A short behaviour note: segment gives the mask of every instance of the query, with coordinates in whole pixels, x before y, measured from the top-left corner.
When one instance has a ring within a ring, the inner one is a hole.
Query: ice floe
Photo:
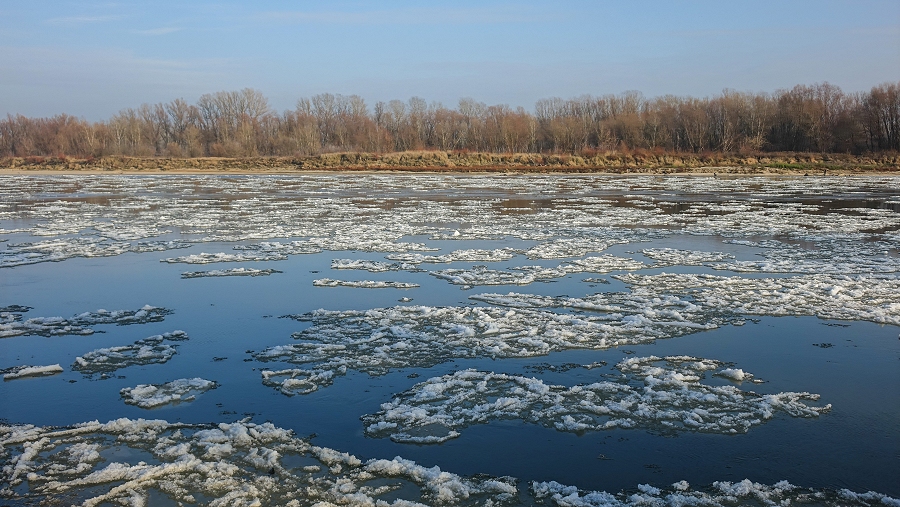
[[[63,368],[58,364],[53,364],[55,365],[37,366],[25,365],[7,368],[0,370],[3,375],[3,380],[11,380],[25,377],[44,376],[48,376],[57,374],[63,372]]]
[[[182,241],[142,241],[135,243],[124,241],[116,241],[103,238],[79,237],[64,237],[40,242],[14,243],[7,244],[7,249],[0,252],[0,268],[35,264],[43,262],[56,262],[77,257],[102,257],[115,256],[127,253],[141,253],[186,248],[192,245],[188,242]]]
[[[664,487],[655,487],[648,484],[639,484],[634,492],[622,492],[614,494],[603,491],[585,491],[553,481],[543,482],[535,481],[531,483],[530,490],[535,500],[543,505],[548,504],[560,507],[603,507],[680,506],[737,507],[743,506],[806,505],[864,507],[900,505],[900,500],[876,492],[856,493],[845,489],[835,490],[818,490],[796,486],[786,481],[781,481],[772,485],[760,484],[746,479],[738,482],[718,481],[707,487],[693,487],[683,480]]]
[[[12,311],[0,311],[0,338],[28,335],[52,336],[69,335],[89,335],[95,332],[90,326],[105,324],[128,325],[162,321],[172,311],[164,308],[146,305],[140,309],[135,311],[123,310],[109,311],[102,309],[92,312],[85,312],[69,318],[57,317],[35,317],[23,321],[22,314],[31,309],[27,307],[14,306]]]
[[[164,494],[178,503],[202,504],[214,507],[277,505],[295,507],[306,505],[392,505],[399,507],[433,505],[449,506],[504,505],[517,500],[518,490],[514,479],[489,477],[465,478],[434,467],[428,468],[402,458],[361,460],[347,453],[315,445],[269,423],[258,424],[246,421],[213,425],[193,425],[156,420],[122,419],[101,423],[94,421],[68,427],[0,426],[0,447],[4,463],[0,477],[0,498],[14,499],[24,497],[37,502],[62,498],[86,507],[102,505],[148,505],[154,492]]]
[[[354,270],[363,270],[371,272],[409,271],[418,271],[416,264],[404,262],[394,262],[394,263],[379,261],[352,259],[332,259],[331,266],[332,269]]]
[[[637,297],[658,297],[662,294],[673,294],[691,298],[696,304],[713,310],[749,315],[794,316],[814,316],[825,319],[862,320],[895,325],[900,325],[900,279],[891,276],[867,275],[846,276],[825,274],[806,275],[778,278],[746,278],[738,276],[728,277],[700,274],[668,274],[648,275],[625,273],[613,277],[633,286],[633,294]]]
[[[442,442],[459,436],[462,428],[501,419],[514,419],[571,432],[599,431],[618,428],[641,429],[661,433],[688,431],[730,434],[744,433],[780,413],[809,418],[829,410],[831,406],[811,406],[807,402],[819,400],[819,395],[803,392],[782,392],[774,394],[759,394],[732,386],[718,386],[701,383],[705,373],[722,368],[724,363],[714,360],[682,356],[650,357],[627,358],[615,366],[624,374],[616,379],[569,387],[547,384],[539,379],[470,369],[426,380],[383,404],[379,412],[362,417],[367,436],[388,437],[397,442],[426,444]],[[752,376],[731,367],[715,373],[736,380],[748,379]]]
[[[714,262],[719,262],[729,260],[735,257],[731,254],[720,252],[709,252],[685,250],[669,248],[650,248],[640,250],[642,254],[655,261],[653,267],[659,267],[681,265],[687,266],[692,265],[701,265]]]
[[[257,242],[234,247],[261,260],[275,260],[287,255],[350,250],[401,254],[438,250],[424,243],[404,242],[403,238],[426,236],[433,240],[478,240],[517,239],[537,243],[520,249],[474,249],[410,258],[407,262],[498,262],[522,253],[532,259],[578,258],[620,244],[660,239],[673,234],[716,235],[740,241],[782,237],[804,242],[818,235],[870,235],[869,241],[885,240],[900,224],[900,214],[890,209],[841,207],[840,196],[881,194],[896,187],[895,179],[860,177],[830,181],[806,178],[783,180],[749,177],[727,182],[710,182],[681,177],[653,178],[582,177],[575,175],[491,177],[417,175],[387,179],[371,174],[343,182],[330,175],[295,177],[248,176],[239,183],[228,178],[200,176],[125,178],[107,175],[79,176],[77,180],[62,176],[4,178],[3,200],[9,203],[0,210],[1,231],[36,241],[11,240],[0,253],[0,268],[72,258],[118,255],[128,252],[159,251],[218,241]],[[534,197],[525,206],[509,198],[508,191]],[[746,269],[788,269],[782,265],[740,266]],[[895,262],[889,259],[872,265],[896,271]],[[200,258],[192,261],[209,262],[216,258]],[[676,193],[680,198],[677,203],[669,198]],[[299,239],[279,242],[279,237]],[[203,194],[204,198],[183,198]]]
[[[565,262],[555,267],[531,266],[525,266],[515,267],[504,270],[491,269],[486,266],[476,266],[470,269],[459,268],[430,271],[431,275],[457,285],[461,285],[468,289],[474,286],[499,285],[527,285],[534,282],[547,281],[572,274],[585,272],[602,273],[608,273],[614,271],[627,271],[641,269],[647,267],[644,263],[628,258],[606,255],[600,255]]]
[[[185,272],[181,274],[181,278],[188,279],[192,278],[213,277],[242,276],[249,276],[253,277],[262,276],[267,276],[276,273],[281,273],[283,272],[273,269],[260,269],[239,267],[241,268],[236,268],[221,270],[216,270],[189,272]]]
[[[483,249],[476,249],[456,250],[447,254],[439,255],[429,255],[406,253],[400,253],[388,254],[385,258],[410,264],[433,263],[472,262],[499,262],[509,260],[521,253],[519,250],[507,248],[489,250]]]
[[[76,358],[72,368],[87,375],[98,373],[107,373],[130,366],[167,362],[176,352],[175,346],[163,342],[170,341],[183,341],[188,339],[188,335],[183,331],[178,330],[138,340],[131,345],[111,347],[96,349]]]
[[[421,285],[414,283],[390,281],[380,281],[366,280],[356,281],[338,280],[327,278],[313,280],[313,285],[319,287],[342,287],[365,288],[390,288],[407,289],[419,287]]]
[[[286,394],[306,393],[331,384],[335,377],[349,370],[381,375],[395,369],[411,367],[429,367],[456,358],[503,358],[543,356],[555,351],[574,349],[601,349],[679,336],[714,327],[726,322],[725,318],[703,313],[698,306],[674,297],[652,300],[630,299],[625,295],[612,295],[602,313],[600,303],[593,303],[593,315],[567,315],[543,309],[522,308],[399,306],[361,311],[335,311],[321,310],[291,317],[301,321],[311,321],[312,326],[292,335],[299,342],[271,347],[252,355],[259,361],[292,363],[305,366],[264,377],[266,384],[279,389]],[[497,296],[499,302],[528,305],[523,296]],[[472,299],[488,298],[492,296],[483,294]],[[302,390],[291,387],[302,382]]]
[[[749,481],[721,482],[699,487],[682,480],[669,485],[638,484],[634,490],[615,493],[583,490],[555,482],[534,481],[521,489],[516,478],[484,475],[465,477],[403,458],[362,460],[349,453],[316,445],[270,423],[255,423],[245,420],[228,423],[199,425],[155,420],[122,418],[103,423],[93,421],[66,427],[43,427],[28,425],[0,425],[0,456],[5,464],[0,469],[0,498],[41,503],[66,498],[66,502],[89,507],[103,505],[150,506],[155,495],[163,495],[178,504],[204,504],[212,507],[282,505],[287,507],[353,505],[408,507],[447,506],[556,505],[562,507],[614,507],[658,505],[692,505],[715,506],[809,504],[852,507],[899,506],[900,500],[875,492],[858,493],[848,490],[819,490],[797,487],[784,480],[770,486]]]
[[[197,395],[208,391],[217,387],[217,382],[195,377],[179,379],[161,384],[141,384],[134,387],[121,389],[120,393],[125,402],[139,407],[148,409],[170,404],[193,401]]]
[[[203,253],[171,258],[164,258],[160,262],[173,263],[202,264],[225,262],[266,261],[277,261],[287,259],[287,256],[282,254],[264,252],[266,253],[243,253],[239,254],[221,253]]]

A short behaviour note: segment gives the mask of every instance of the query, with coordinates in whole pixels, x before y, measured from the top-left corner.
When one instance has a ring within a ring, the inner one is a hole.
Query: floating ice
[[[365,462],[347,453],[313,445],[270,423],[257,424],[245,421],[212,425],[193,425],[141,419],[117,419],[104,424],[94,421],[66,428],[45,428],[30,426],[0,426],[0,447],[5,464],[0,474],[0,498],[16,499],[24,496],[37,503],[60,499],[87,507],[102,505],[147,505],[153,493],[166,495],[176,503],[203,504],[213,507],[276,505],[294,507],[305,505],[394,505],[398,507],[430,505],[449,506],[505,505],[517,501],[518,493],[514,479],[488,477],[466,478],[434,468],[427,468],[399,457],[392,460],[374,459]],[[111,454],[114,449],[126,450]]]
[[[530,490],[535,500],[542,505],[548,503],[561,507],[628,507],[651,506],[699,506],[720,507],[809,505],[858,507],[895,506],[900,504],[900,500],[876,492],[856,493],[846,490],[819,490],[797,487],[784,480],[772,485],[759,484],[746,479],[739,482],[714,482],[710,487],[694,488],[684,480],[659,488],[644,484],[638,485],[638,493],[625,493],[612,494],[602,491],[585,491],[572,486],[567,486],[554,481],[542,482],[535,481],[531,483]]]
[[[531,259],[577,258],[619,244],[639,242],[679,234],[719,235],[739,241],[776,237],[808,242],[813,236],[867,234],[866,242],[885,241],[900,224],[900,214],[888,209],[842,208],[832,203],[808,204],[810,197],[881,193],[896,186],[896,179],[875,177],[838,178],[833,180],[751,177],[722,181],[673,176],[668,178],[560,175],[490,177],[418,175],[362,175],[347,182],[334,175],[306,175],[302,178],[250,175],[237,181],[227,178],[202,176],[125,178],[107,175],[4,177],[0,218],[16,225],[3,224],[3,233],[31,234],[36,241],[10,244],[0,254],[0,267],[67,259],[76,256],[118,255],[123,253],[180,248],[196,243],[260,241],[251,245],[238,245],[236,249],[268,258],[327,250],[407,253],[436,250],[422,243],[404,243],[402,238],[424,236],[434,239],[515,239],[537,243],[521,250],[462,250],[446,255],[423,256],[422,262],[495,262],[523,252]],[[541,205],[510,202],[508,192],[524,196],[540,196]],[[895,260],[873,260],[872,267],[896,272]],[[835,264],[834,273],[865,272],[850,259],[850,272]],[[783,264],[762,266],[738,265],[743,269],[790,269]],[[160,238],[169,233],[181,235],[175,242]],[[682,195],[673,211],[673,201],[663,196]],[[277,238],[301,238],[293,241],[275,242]]]
[[[188,339],[187,333],[179,330],[141,339],[130,345],[97,349],[76,358],[72,368],[87,375],[98,373],[107,373],[122,368],[134,365],[141,365],[167,362],[176,352],[176,347],[162,342],[167,341],[182,341]]]
[[[508,248],[490,250],[478,249],[456,250],[448,254],[440,255],[431,255],[400,253],[390,254],[386,256],[389,260],[393,260],[411,264],[434,263],[471,262],[499,262],[511,259],[520,252],[517,250]]]
[[[161,262],[172,263],[205,264],[223,262],[265,261],[276,261],[288,259],[286,255],[274,253],[244,253],[240,254],[218,253],[202,253],[179,257],[161,259]]]
[[[340,286],[344,287],[365,288],[391,288],[406,289],[419,287],[420,285],[415,283],[388,281],[373,281],[369,280],[357,281],[349,281],[324,278],[314,280],[312,285],[319,287],[336,287]]]
[[[48,376],[57,374],[63,372],[63,368],[58,364],[43,366],[35,366],[25,365],[14,367],[4,369],[0,371],[3,375],[3,380],[10,380],[24,377],[35,376]]]
[[[89,237],[77,238],[64,237],[38,242],[8,244],[6,251],[0,251],[0,268],[19,266],[51,261],[55,262],[77,257],[100,257],[115,256],[130,252],[139,253],[185,248],[191,246],[190,242],[180,241],[142,241],[133,244],[129,242],[110,240],[103,238]]]
[[[196,395],[217,387],[218,383],[200,378],[184,378],[161,384],[141,384],[131,388],[124,388],[120,390],[120,394],[126,403],[148,409],[170,404],[193,401]]]
[[[109,311],[102,309],[92,312],[86,312],[70,318],[56,317],[39,317],[23,320],[21,314],[26,307],[14,307],[14,311],[0,312],[0,338],[27,335],[54,336],[65,335],[89,335],[95,332],[90,326],[104,324],[130,325],[161,321],[173,311],[163,308],[147,305],[136,311],[121,310]]]
[[[603,273],[620,270],[633,270],[648,267],[643,263],[632,259],[607,255],[601,255],[566,262],[556,267],[528,266],[513,267],[507,270],[499,270],[491,269],[486,266],[476,266],[470,269],[446,269],[429,272],[431,275],[457,285],[462,285],[468,288],[474,286],[499,285],[526,285],[538,281],[546,281],[576,273],[588,272]]]
[[[182,273],[181,278],[188,279],[192,278],[211,277],[242,276],[249,276],[253,277],[260,276],[267,276],[276,273],[281,273],[283,272],[273,269],[260,269],[239,267],[241,268],[236,268],[221,270],[215,270],[191,272],[186,272]]]
[[[751,243],[747,246],[758,246],[766,249],[761,255],[764,259],[749,261],[734,261],[711,264],[712,268],[740,272],[831,274],[843,275],[852,274],[875,274],[900,272],[900,256],[891,256],[887,253],[894,245],[887,241],[874,241],[872,235],[854,234],[804,236],[802,239],[813,246],[806,248],[792,244],[775,241],[770,241],[755,245]]]
[[[721,252],[707,252],[675,249],[671,248],[651,248],[641,250],[642,254],[656,261],[654,267],[672,266],[679,265],[701,265],[714,262],[719,262],[734,259],[733,255]]]
[[[549,385],[535,378],[471,370],[429,379],[398,395],[390,402],[382,404],[379,413],[362,417],[368,436],[388,437],[395,441],[409,443],[438,443],[457,437],[462,428],[499,419],[516,419],[565,431],[581,432],[623,428],[638,428],[656,432],[692,431],[731,434],[743,433],[782,412],[795,417],[815,417],[831,408],[830,404],[819,408],[803,402],[819,400],[818,394],[786,392],[762,395],[730,386],[713,386],[700,383],[705,372],[723,367],[720,361],[683,356],[651,357],[628,358],[615,366],[625,374],[615,381],[605,381],[571,387]],[[731,372],[730,378],[745,374],[740,370],[729,369],[718,373]]]
[[[429,367],[456,358],[490,357],[494,358],[533,357],[569,349],[602,349],[684,335],[727,322],[724,318],[704,313],[700,307],[676,297],[648,300],[613,294],[601,305],[597,301],[590,306],[595,315],[577,316],[530,308],[400,306],[362,311],[318,311],[290,317],[303,321],[312,321],[312,326],[292,336],[301,342],[271,347],[253,355],[259,361],[280,361],[306,366],[289,374],[283,386],[273,381],[284,376],[280,374],[267,379],[266,384],[291,394],[307,392],[332,384],[334,378],[350,369],[379,376],[395,369],[411,367]],[[540,296],[512,295],[480,295],[472,299],[490,299],[498,304],[527,305]],[[548,298],[547,301],[566,305],[565,298]],[[291,386],[298,382],[297,377],[302,380],[303,388],[298,390]]]
[[[262,255],[269,255],[280,256],[291,255],[314,254],[322,252],[322,247],[314,245],[307,241],[293,241],[288,243],[276,242],[262,242],[254,244],[244,245],[238,245],[234,247],[235,250],[252,251],[258,252]]]
[[[164,495],[177,504],[206,504],[212,507],[278,505],[297,507],[305,505],[444,506],[557,505],[561,507],[614,507],[658,505],[687,505],[718,506],[810,504],[848,507],[899,506],[900,500],[875,492],[858,493],[847,490],[816,490],[798,487],[783,481],[770,486],[745,480],[740,482],[716,482],[709,486],[697,487],[682,480],[668,486],[639,484],[634,492],[611,493],[584,490],[554,482],[532,482],[527,491],[519,491],[514,478],[481,475],[467,478],[434,467],[428,468],[401,457],[363,461],[348,453],[315,445],[269,423],[239,422],[202,425],[124,418],[102,423],[95,421],[62,428],[25,425],[0,425],[0,454],[5,464],[0,471],[0,498],[15,500],[27,499],[38,504],[60,500],[88,507],[103,505],[147,505],[155,495]]]
[[[723,312],[752,315],[795,316],[816,316],[824,319],[863,320],[900,326],[900,280],[894,277],[857,275],[847,276],[821,274],[778,278],[759,278],[727,277],[698,274],[674,274],[644,275],[629,273],[612,276],[632,286],[635,297],[657,297],[661,294],[676,294],[692,298],[697,305]]]
[[[331,263],[331,269],[363,270],[371,272],[408,271],[419,270],[415,264],[403,262],[390,263],[381,261],[342,259],[334,259]]]

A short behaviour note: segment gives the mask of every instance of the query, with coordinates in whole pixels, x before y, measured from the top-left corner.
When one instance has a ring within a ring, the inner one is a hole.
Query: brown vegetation
[[[171,167],[176,159],[182,168],[247,166],[249,156],[258,168],[302,169],[449,168],[494,168],[679,169],[705,166],[762,167],[804,170],[813,167],[896,168],[896,153],[900,151],[900,82],[878,85],[867,92],[848,94],[829,84],[803,85],[766,95],[728,91],[711,98],[665,96],[647,99],[636,92],[598,97],[584,96],[567,100],[555,98],[538,101],[533,112],[462,99],[455,110],[415,97],[407,101],[378,102],[371,110],[361,97],[324,94],[299,100],[294,110],[274,113],[262,93],[251,89],[202,95],[195,105],[181,99],[122,111],[106,121],[90,122],[63,114],[48,119],[9,115],[0,121],[0,157],[5,167],[104,168],[115,170]],[[242,159],[226,162],[221,158]]]
[[[232,158],[203,157],[189,158],[112,156],[82,159],[65,157],[12,157],[0,159],[0,170],[31,171],[152,172],[267,172],[285,173],[302,171],[365,170],[484,172],[598,172],[621,173],[687,173],[692,172],[734,174],[800,174],[827,171],[833,173],[900,172],[900,155],[892,153],[863,156],[843,154],[777,153],[747,155],[713,153],[701,154],[667,154],[637,150],[626,153],[620,152],[586,153],[579,155],[522,153],[489,153],[450,151],[411,151],[383,154],[355,152],[288,157],[254,157]]]

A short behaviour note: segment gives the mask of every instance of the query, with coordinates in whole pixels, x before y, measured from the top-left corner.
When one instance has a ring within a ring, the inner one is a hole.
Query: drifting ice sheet
[[[313,281],[313,285],[319,287],[338,287],[371,288],[390,288],[407,289],[419,287],[419,284],[403,282],[387,281],[373,281],[369,280],[357,281],[348,281],[325,278],[323,279],[317,279]]]
[[[623,295],[620,301],[609,303],[608,313],[585,316],[567,315],[541,309],[516,309],[489,307],[450,307],[400,306],[362,311],[318,311],[290,317],[303,321],[312,321],[312,326],[292,336],[301,342],[268,348],[253,355],[259,361],[280,361],[307,366],[292,372],[291,383],[298,377],[305,378],[303,392],[330,385],[335,377],[350,369],[379,376],[395,369],[411,367],[429,367],[456,358],[502,358],[543,356],[555,351],[574,349],[603,349],[684,335],[703,329],[711,329],[726,321],[720,317],[703,313],[700,307],[674,297],[652,301],[628,299]],[[296,389],[281,387],[282,392],[294,394]]]
[[[139,340],[132,345],[103,348],[94,350],[76,358],[72,368],[87,375],[98,373],[108,373],[128,366],[158,363],[166,363],[176,352],[175,346],[163,343],[163,341],[181,341],[189,339],[184,331],[177,330]]]
[[[63,372],[63,368],[58,364],[43,366],[34,366],[26,365],[8,368],[1,370],[4,380],[9,380],[26,377],[35,376],[48,376],[57,374]]]
[[[367,436],[388,437],[397,442],[425,444],[442,442],[459,436],[462,428],[499,419],[517,419],[563,431],[580,432],[627,428],[634,428],[663,433],[686,431],[731,434],[743,433],[782,412],[795,417],[815,417],[832,406],[811,406],[804,402],[818,400],[819,396],[806,392],[785,392],[763,395],[742,391],[734,386],[714,386],[701,383],[705,373],[721,368],[723,362],[684,356],[650,357],[627,358],[615,366],[625,375],[617,379],[570,387],[548,385],[536,378],[469,370],[430,379],[384,403],[377,414],[362,416]],[[737,380],[750,378],[740,370],[729,369],[716,373]]]
[[[899,500],[874,492],[857,493],[846,490],[814,490],[796,487],[784,481],[771,486],[749,482],[716,482],[710,487],[694,487],[683,480],[662,488],[640,483],[637,493],[585,491],[555,482],[532,482],[527,491],[520,491],[515,478],[480,475],[469,479],[434,467],[428,468],[401,457],[363,461],[351,454],[315,445],[269,423],[258,424],[247,421],[209,425],[196,425],[153,420],[123,418],[103,423],[95,421],[64,428],[23,425],[0,425],[0,456],[5,464],[0,471],[0,498],[16,500],[25,495],[36,504],[66,498],[67,502],[89,507],[107,504],[130,506],[148,505],[152,494],[163,494],[179,504],[203,504],[215,507],[278,505],[284,507],[350,505],[409,507],[433,506],[510,506],[548,504],[569,507],[676,505],[726,506],[813,503],[826,506],[899,506]],[[112,459],[108,453],[114,448],[121,450]]]
[[[198,378],[184,378],[161,384],[141,384],[132,388],[124,388],[120,390],[121,396],[126,403],[148,409],[170,404],[193,401],[196,395],[217,387],[216,382]]]
[[[207,277],[245,276],[249,276],[253,277],[260,276],[267,276],[276,273],[283,273],[274,269],[264,269],[246,268],[242,267],[223,270],[215,270],[191,272],[186,272],[182,273],[181,278],[185,279]]]
[[[0,338],[28,335],[52,336],[71,335],[89,335],[95,332],[90,326],[104,324],[129,325],[161,321],[173,311],[163,308],[146,305],[139,310],[133,311],[124,310],[110,311],[102,309],[92,312],[86,312],[70,318],[56,317],[37,317],[22,321],[22,313],[27,312],[31,308],[16,306],[10,311],[0,312]]]

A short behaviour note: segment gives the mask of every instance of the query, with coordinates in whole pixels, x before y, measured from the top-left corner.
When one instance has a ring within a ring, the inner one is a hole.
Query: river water
[[[725,505],[785,500],[840,505],[898,504],[900,453],[900,179],[888,177],[767,178],[371,174],[339,174],[294,176],[0,176],[0,419],[1,498],[6,505],[35,505],[46,499],[87,505],[297,505],[357,503],[631,505],[686,501]]]

